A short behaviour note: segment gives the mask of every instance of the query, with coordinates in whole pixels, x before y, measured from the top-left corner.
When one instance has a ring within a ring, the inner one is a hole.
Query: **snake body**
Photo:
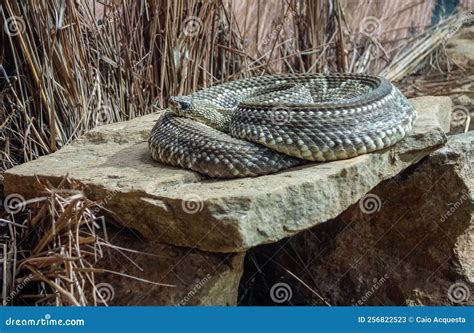
[[[360,74],[334,74],[284,74],[263,76],[229,82],[198,91],[192,95],[174,99],[176,107],[164,111],[150,133],[149,148],[153,159],[165,164],[190,169],[214,178],[233,178],[269,174],[311,161],[322,162],[345,159],[387,148],[402,139],[412,128],[416,113],[413,107],[403,94],[385,78]]]

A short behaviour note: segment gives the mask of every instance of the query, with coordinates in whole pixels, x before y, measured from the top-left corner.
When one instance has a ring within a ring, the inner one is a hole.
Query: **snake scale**
[[[287,74],[269,75],[233,81],[198,91],[191,95],[170,98],[171,107],[163,112],[150,133],[149,148],[153,159],[164,164],[190,169],[214,178],[232,178],[265,175],[299,165],[309,161],[323,162],[345,159],[387,148],[402,139],[412,128],[416,114],[414,108],[403,94],[385,78],[361,74]]]

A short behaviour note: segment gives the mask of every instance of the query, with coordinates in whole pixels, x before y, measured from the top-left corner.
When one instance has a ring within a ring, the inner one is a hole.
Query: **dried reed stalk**
[[[273,28],[268,50],[261,53],[259,46],[251,47],[246,44],[257,42],[250,39],[247,28],[240,22],[261,21],[258,13],[247,11],[245,18],[236,17],[231,0],[189,1],[152,0],[132,1],[79,2],[70,0],[39,0],[34,3],[9,0],[0,0],[0,25],[4,27],[13,22],[14,34],[3,28],[0,35],[3,52],[0,58],[0,122],[0,172],[15,165],[52,152],[69,143],[81,134],[98,125],[129,119],[152,112],[155,106],[164,107],[170,95],[186,94],[218,82],[277,71],[288,72],[318,72],[343,71],[381,74],[393,80],[399,80],[415,71],[460,22],[450,18],[437,27],[420,33],[404,41],[383,40],[380,35],[369,35],[349,26],[344,11],[348,4],[338,1],[307,1],[289,0],[282,4],[281,24]],[[368,13],[360,3],[353,13]],[[103,14],[99,15],[94,9],[103,5]]]
[[[101,291],[96,288],[97,274],[106,273],[125,275],[98,266],[99,259],[106,257],[107,251],[116,249],[107,239],[104,232],[105,224],[103,218],[95,213],[97,204],[87,199],[84,194],[77,185],[64,178],[57,188],[44,184],[44,196],[33,200],[18,202],[7,218],[2,220],[3,226],[0,231],[8,231],[3,235],[7,241],[3,243],[1,259],[3,263],[2,294],[3,304],[80,305],[91,305],[108,304],[102,297]],[[132,276],[127,277],[151,284],[170,287],[174,286],[159,283]],[[124,249],[122,248],[116,252],[122,256]],[[125,260],[130,260],[128,256],[123,256]]]

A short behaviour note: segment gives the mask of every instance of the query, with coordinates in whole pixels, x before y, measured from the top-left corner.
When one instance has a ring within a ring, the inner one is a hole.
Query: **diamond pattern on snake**
[[[261,76],[228,82],[198,91],[188,96],[170,97],[170,108],[165,110],[157,121],[150,134],[149,147],[153,159],[167,165],[190,169],[212,178],[233,178],[266,175],[310,162],[327,162],[351,158],[384,149],[395,144],[411,131],[416,115],[414,108],[405,96],[385,78],[361,74],[282,74]]]

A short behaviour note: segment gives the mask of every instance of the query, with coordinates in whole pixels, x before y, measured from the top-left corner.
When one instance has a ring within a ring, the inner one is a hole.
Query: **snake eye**
[[[186,96],[171,96],[169,100],[172,107],[178,110],[183,111],[191,107],[191,101],[190,97]]]

